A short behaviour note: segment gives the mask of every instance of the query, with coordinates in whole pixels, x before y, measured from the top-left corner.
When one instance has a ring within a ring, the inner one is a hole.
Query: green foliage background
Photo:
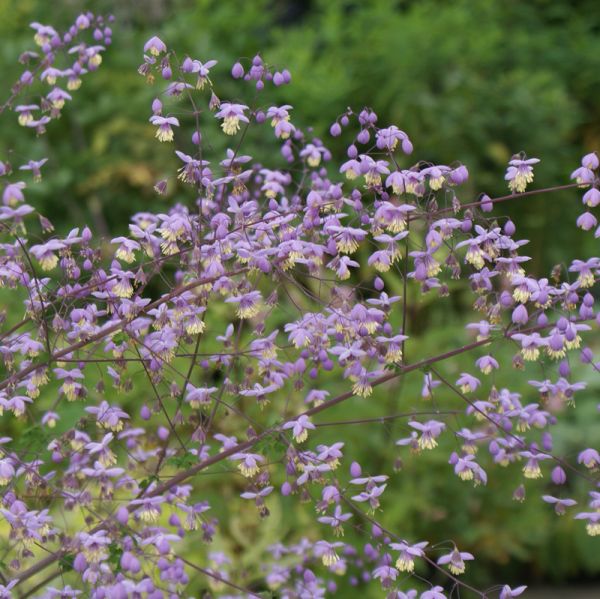
[[[63,231],[88,221],[102,234],[114,236],[126,230],[128,216],[137,210],[160,210],[179,196],[176,186],[166,198],[158,198],[152,189],[154,182],[177,167],[172,150],[154,142],[154,129],[147,122],[153,91],[137,73],[144,41],[157,33],[168,45],[202,60],[215,58],[226,72],[239,56],[251,58],[258,50],[268,62],[291,69],[294,84],[277,90],[274,100],[294,105],[294,121],[322,136],[337,156],[343,156],[343,143],[326,135],[331,122],[350,104],[355,109],[367,104],[377,111],[381,123],[399,125],[415,143],[415,158],[446,164],[463,161],[473,175],[463,201],[484,191],[492,196],[506,193],[503,176],[507,160],[520,150],[543,159],[536,171],[536,187],[565,183],[583,153],[600,148],[600,9],[594,0],[494,0],[414,1],[272,0],[232,1],[200,0],[146,1],[0,0],[0,60],[4,90],[18,75],[16,56],[31,45],[30,20],[66,27],[82,9],[115,14],[113,42],[99,71],[88,77],[63,116],[42,139],[24,135],[10,114],[1,119],[0,153],[16,165],[31,158],[49,157],[44,183],[31,188],[28,197]],[[545,483],[528,483],[529,502],[514,504],[510,491],[522,481],[518,465],[493,474],[488,488],[474,490],[450,475],[445,446],[418,461],[404,453],[404,470],[391,482],[384,520],[408,538],[452,539],[481,558],[470,580],[483,585],[493,580],[563,580],[600,575],[598,547],[570,520],[559,521],[537,496]],[[579,235],[572,224],[580,210],[579,193],[568,192],[527,199],[496,210],[512,214],[522,236],[531,239],[532,268],[541,275],[555,264],[595,250],[592,237]],[[421,357],[461,338],[466,307],[458,297],[450,311],[440,312],[416,295],[409,333],[419,340],[415,352]],[[242,513],[234,515],[220,543],[244,554],[249,569],[261,562],[257,548],[275,540],[282,525],[291,539],[308,524],[300,511],[294,523],[282,516],[292,507],[274,499],[271,524],[260,530],[246,530]],[[347,444],[369,471],[383,468],[399,454],[390,441],[406,433],[403,423],[346,428]],[[557,450],[574,451],[577,446],[598,444],[598,433],[589,422],[597,404],[598,381],[591,380],[576,409],[560,430]],[[400,409],[403,399],[419,397],[421,380],[414,374],[398,387],[378,392],[368,401],[353,403],[352,417],[377,417]],[[463,371],[469,356],[444,367],[448,375]],[[132,407],[145,393],[139,386],[122,401]],[[266,150],[251,140],[244,152],[260,155]],[[226,497],[240,490],[226,487],[208,491]],[[346,406],[329,418],[349,417]],[[236,94],[232,81],[220,90]]]

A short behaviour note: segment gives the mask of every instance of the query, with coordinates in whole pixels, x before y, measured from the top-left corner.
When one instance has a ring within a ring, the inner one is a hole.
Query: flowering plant
[[[530,188],[538,159],[515,154],[507,169],[508,195],[500,197],[460,198],[469,174],[464,164],[437,165],[409,159],[414,147],[409,135],[394,125],[380,126],[374,110],[344,111],[329,132],[351,139],[340,165],[323,142],[292,118],[293,107],[268,103],[269,87],[291,84],[290,72],[272,67],[258,55],[230,68],[246,99],[221,100],[216,82],[217,61],[183,58],[156,36],[147,41],[139,73],[158,89],[148,118],[159,142],[172,144],[181,168],[155,185],[158,194],[177,184],[181,200],[160,213],[133,214],[128,235],[97,241],[90,227],[75,228],[64,237],[53,235],[53,224],[26,201],[28,182],[16,175],[28,170],[39,181],[46,159],[31,160],[16,170],[2,162],[0,280],[24,313],[10,316],[1,335],[0,411],[6,435],[1,440],[2,517],[8,533],[0,596],[77,597],[173,597],[208,588],[217,596],[320,597],[337,592],[344,580],[379,586],[389,598],[442,598],[460,588],[480,597],[516,597],[526,589],[495,584],[478,590],[460,577],[476,556],[444,539],[415,540],[385,525],[385,504],[394,464],[371,471],[355,460],[343,426],[367,421],[324,422],[322,415],[341,403],[350,408],[373,400],[373,389],[385,386],[406,409],[376,419],[406,421],[408,437],[389,440],[408,461],[437,448],[444,436],[459,442],[447,457],[449,474],[475,487],[487,484],[495,469],[519,463],[524,479],[550,478],[552,490],[542,498],[560,515],[583,521],[590,536],[600,535],[599,452],[583,443],[575,463],[553,451],[552,428],[586,383],[573,379],[571,364],[577,359],[595,373],[600,367],[583,338],[597,324],[594,293],[600,258],[577,260],[548,279],[531,276],[514,222],[491,214],[497,204],[554,191]],[[1,109],[17,112],[20,124],[41,134],[72,98],[57,82],[74,91],[85,71],[95,71],[112,36],[107,19],[84,13],[64,35],[47,26],[32,24],[39,50],[23,55],[31,63]],[[204,474],[235,480],[237,511],[267,523],[272,502],[297,500],[314,527],[305,538],[280,538],[268,547],[260,572],[246,571],[243,556],[218,548],[220,501],[206,490]],[[410,334],[410,303],[415,291],[447,303],[455,292],[472,294],[474,335],[433,355],[421,355]],[[587,154],[564,189],[582,190],[585,209],[576,226],[600,236],[593,209],[600,203],[598,157]],[[244,138],[257,129],[282,155],[266,165],[241,152]],[[398,383],[422,373],[422,397],[404,398]],[[563,496],[568,475],[585,481],[588,496],[576,499]],[[453,379],[445,364],[460,355],[472,356],[471,369]],[[527,370],[528,388],[516,389],[504,370]],[[36,85],[45,85],[38,101],[16,102]],[[223,155],[213,149],[216,137],[225,135],[230,146]],[[512,363],[500,361],[501,346],[515,348]],[[190,555],[182,549],[200,541],[207,547]],[[402,293],[393,294],[393,281],[401,281]],[[323,430],[335,424],[333,441]],[[589,507],[572,510],[583,498]],[[139,406],[125,400],[136,393]]]

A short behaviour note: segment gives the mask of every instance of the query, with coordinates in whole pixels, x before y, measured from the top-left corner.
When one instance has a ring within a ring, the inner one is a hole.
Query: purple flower
[[[32,172],[34,182],[40,182],[42,179],[41,171],[41,167],[47,162],[46,158],[37,161],[29,160],[26,164],[19,167],[19,170],[27,171],[28,170]]]
[[[29,105],[18,105],[13,109],[18,115],[18,123],[22,126],[26,126],[30,123],[34,121],[34,118],[32,112],[36,110],[39,110],[39,106],[35,104],[31,104]]]
[[[243,476],[250,478],[257,474],[260,470],[260,466],[259,464],[265,461],[263,456],[251,453],[237,453],[231,456],[231,459],[239,461],[238,467]]]
[[[428,545],[428,542],[422,542],[411,545],[403,541],[399,543],[390,543],[390,548],[400,552],[399,556],[395,564],[397,569],[401,572],[413,572],[415,563],[414,559],[418,557],[423,557],[424,553],[423,549]]]
[[[98,460],[102,466],[109,467],[116,463],[116,457],[109,447],[110,442],[114,439],[113,433],[107,433],[100,442],[88,442],[85,447],[90,455],[98,455]]]
[[[588,448],[579,453],[577,460],[579,464],[582,464],[589,469],[595,469],[600,463],[600,455],[598,451],[592,448]]]
[[[198,60],[190,60],[189,58],[185,58],[182,68],[184,66],[187,59],[191,62],[191,67],[188,72],[196,73],[198,77],[196,84],[197,89],[202,90],[207,82],[210,82],[209,75],[211,68],[217,64],[217,60],[210,60],[205,63],[203,63]]]
[[[516,589],[511,589],[508,585],[504,585],[500,593],[499,599],[510,599],[518,596],[522,594],[526,590],[527,586],[521,586],[514,588]]]
[[[398,142],[401,142],[402,150],[407,154],[411,154],[413,147],[406,133],[398,129],[396,126],[393,125],[386,128],[378,130],[376,134],[376,142],[377,148],[389,150],[391,153],[396,149]]]
[[[144,52],[152,55],[157,56],[167,51],[166,45],[158,37],[154,36],[147,41],[144,46]]]
[[[540,460],[550,459],[550,456],[546,454],[536,453],[529,451],[523,451],[518,454],[527,459],[527,460],[523,468],[524,477],[531,479],[541,478],[543,475],[539,463]]]
[[[48,26],[40,24],[36,22],[32,22],[29,26],[35,30],[34,41],[40,46],[44,46],[50,42],[53,38],[57,38],[58,34],[52,26]]]
[[[590,207],[597,207],[600,203],[600,191],[595,187],[591,188],[583,195],[582,200],[584,204]]]
[[[330,526],[334,529],[334,534],[337,536],[343,535],[343,523],[350,519],[352,517],[352,513],[343,513],[340,505],[338,504],[335,508],[333,516],[327,516],[319,517],[318,520],[320,522],[326,524]]]
[[[244,112],[249,109],[247,105],[237,104],[226,102],[222,102],[220,109],[215,115],[215,117],[222,120],[221,128],[226,135],[234,135],[240,130],[240,121],[242,122],[249,123],[249,119],[245,116]]]
[[[367,186],[380,186],[382,181],[381,175],[389,174],[388,163],[383,160],[375,160],[367,155],[359,155],[360,165],[360,172],[364,175]]]
[[[240,496],[245,499],[261,500],[263,498],[269,495],[273,491],[274,487],[272,486],[268,486],[256,492],[243,492]]]
[[[65,91],[55,86],[46,96],[46,98],[50,103],[55,110],[61,110],[64,106],[65,102],[72,100],[72,96]],[[28,126],[32,125],[28,122]]]
[[[124,425],[123,419],[128,420],[130,416],[118,406],[110,406],[107,401],[102,401],[98,407],[86,407],[85,411],[96,416],[96,421],[98,426],[116,432],[122,430]]]
[[[309,417],[305,415],[301,415],[297,420],[286,422],[282,427],[283,430],[293,429],[292,432],[294,439],[297,443],[302,443],[308,438],[308,430],[313,430],[317,427],[310,421]]]
[[[474,556],[467,552],[460,552],[455,548],[454,550],[447,554],[440,557],[437,561],[438,564],[443,565],[448,564],[448,568],[453,574],[458,575],[464,573],[465,569],[465,565],[464,561],[473,560]]]
[[[370,487],[368,485],[367,490],[362,492],[358,495],[352,496],[352,499],[357,502],[360,503],[368,502],[371,510],[373,512],[380,507],[379,497],[383,494],[387,485],[384,484],[379,486],[375,485]]]
[[[314,547],[315,557],[321,557],[323,564],[328,567],[333,566],[340,559],[336,552],[337,548],[345,547],[344,543],[339,542],[331,543],[321,540],[316,543]]]
[[[489,355],[485,355],[476,360],[475,364],[480,370],[484,374],[489,374],[495,369],[499,369],[499,364],[493,357]]]
[[[420,432],[421,434],[418,440],[418,445],[420,449],[434,449],[437,445],[436,437],[440,436],[446,425],[440,421],[430,420],[424,423],[420,423],[415,421],[409,421],[408,425]]]
[[[0,458],[0,485],[4,486],[10,483],[15,475],[15,469],[11,458]]]
[[[179,122],[177,118],[173,117],[165,117],[154,115],[149,119],[152,124],[158,127],[156,133],[156,137],[162,142],[168,142],[173,141],[174,135],[172,128],[172,126],[179,126]]]
[[[477,463],[474,456],[470,454],[460,457],[453,453],[450,459],[450,463],[454,465],[454,472],[464,481],[473,481],[474,485],[483,484],[487,484],[487,475],[483,469]]]
[[[376,579],[381,581],[383,588],[389,588],[396,579],[399,573],[398,570],[388,565],[383,565],[378,567],[373,570],[373,577]]]
[[[107,548],[111,541],[106,530],[100,530],[93,533],[80,532],[77,536],[80,546],[81,553],[82,553],[89,564],[96,564],[101,562],[108,558]]]
[[[566,508],[576,505],[578,503],[574,500],[569,498],[563,499],[557,498],[550,495],[543,495],[542,498],[546,503],[554,504],[556,514],[560,515],[564,515],[566,512]]]
[[[584,166],[582,166],[572,171],[570,178],[575,180],[580,187],[586,187],[594,183],[595,178],[594,171]]]
[[[328,159],[329,155],[328,151],[321,145],[319,145],[312,143],[308,143],[300,152],[300,157],[305,159],[308,165],[313,168],[319,166],[323,158]]]
[[[423,592],[420,597],[420,599],[446,599],[446,596],[443,591],[443,587],[436,585],[427,591]]]
[[[509,162],[509,166],[504,179],[508,182],[509,189],[513,192],[520,193],[524,192],[528,184],[532,182],[534,177],[533,166],[541,161],[535,157],[531,159],[514,159]]]
[[[195,387],[189,382],[186,389],[185,401],[194,409],[198,409],[211,403],[211,395],[218,389],[215,387]]]
[[[456,380],[456,385],[459,386],[463,394],[464,393],[473,392],[477,390],[481,383],[477,378],[467,373],[461,373],[461,376]]]
[[[578,227],[585,231],[589,231],[597,226],[598,222],[596,218],[592,213],[588,212],[584,212],[584,213],[580,215],[577,219],[576,223]]]
[[[224,302],[238,304],[237,315],[240,319],[248,319],[257,315],[260,309],[262,297],[260,291],[252,291],[236,296],[227,298]]]
[[[600,535],[600,511],[596,511],[594,512],[582,512],[575,515],[573,519],[583,520],[587,520],[586,526],[586,530],[589,536],[596,536]]]

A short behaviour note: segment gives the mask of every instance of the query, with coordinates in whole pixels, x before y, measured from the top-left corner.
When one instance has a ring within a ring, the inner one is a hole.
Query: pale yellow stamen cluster
[[[78,78],[72,78],[68,80],[67,84],[67,88],[69,91],[73,91],[78,90],[81,86],[82,81],[81,79],[77,77]]]
[[[339,556],[332,550],[323,554],[322,559],[322,563],[327,567],[329,567],[333,565],[339,560]]]
[[[532,347],[528,348],[524,348],[520,351],[523,357],[526,361],[535,361],[539,358],[540,352],[538,348],[536,347]]]
[[[242,462],[237,466],[243,476],[250,478],[257,474],[260,469],[258,465],[250,466],[245,463],[246,462]]]
[[[468,481],[473,480],[474,474],[473,476],[473,471],[469,468],[468,468],[461,471],[460,471],[458,475],[460,479],[464,481]]]
[[[130,249],[125,246],[120,246],[117,250],[115,254],[117,258],[124,261],[124,262],[131,263],[135,260],[135,256],[134,251]]]
[[[465,257],[466,261],[474,266],[478,270],[482,269],[485,263],[481,249],[476,246],[471,246],[467,252]]]
[[[227,135],[234,135],[238,132],[240,128],[239,119],[237,116],[229,116],[225,117],[221,125],[223,132]]]
[[[435,448],[438,444],[436,440],[432,436],[428,435],[422,435],[418,441],[419,448],[423,450],[425,449],[430,450]]]
[[[535,464],[527,463],[523,468],[523,472],[525,477],[531,479],[535,479],[540,478],[543,476],[539,465]]]
[[[239,319],[247,319],[252,318],[258,314],[260,310],[260,306],[258,304],[254,304],[249,306],[245,306],[239,305],[236,313]]]
[[[351,254],[355,252],[359,247],[359,243],[355,239],[351,238],[345,239],[339,239],[336,241],[336,245],[338,252],[347,254]]]
[[[174,138],[174,134],[173,130],[169,127],[167,128],[159,127],[156,132],[155,137],[161,142],[171,142]]]
[[[356,381],[352,388],[353,393],[361,397],[367,397],[371,395],[373,389],[371,385],[367,382],[363,381]]]
[[[509,188],[511,191],[520,193],[525,191],[528,184],[532,182],[534,178],[533,170],[525,173],[519,171],[515,176],[509,183]]]
[[[52,253],[48,253],[39,258],[38,262],[43,271],[49,271],[55,268],[58,263],[59,259],[56,255]]]
[[[376,186],[381,185],[381,176],[379,173],[375,172],[369,172],[365,174],[365,181],[367,185],[372,186]]]
[[[396,568],[401,572],[414,572],[414,560],[409,558],[401,557],[396,561]]]
[[[68,401],[74,401],[77,397],[77,390],[78,386],[73,382],[64,382],[61,389]]]
[[[117,297],[124,298],[130,298],[133,294],[133,288],[131,284],[128,279],[123,279],[117,283],[113,286],[112,291]]]
[[[33,116],[32,114],[27,112],[24,112],[19,114],[18,118],[18,122],[21,126],[25,126],[29,123],[33,121]]]

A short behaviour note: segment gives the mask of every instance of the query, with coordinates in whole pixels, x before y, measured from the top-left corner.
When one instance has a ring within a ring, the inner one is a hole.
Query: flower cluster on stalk
[[[600,535],[599,453],[595,447],[582,448],[573,464],[553,453],[552,427],[586,384],[573,378],[571,366],[578,360],[593,374],[600,369],[585,338],[599,323],[593,291],[600,272],[600,257],[572,260],[565,272],[548,279],[531,276],[513,221],[493,213],[496,200],[486,195],[470,202],[467,167],[412,161],[413,142],[397,125],[380,126],[374,110],[346,110],[329,129],[332,137],[349,136],[347,156],[339,161],[288,106],[272,104],[269,93],[292,80],[288,69],[276,70],[260,56],[233,64],[230,75],[252,91],[246,100],[219,98],[217,61],[187,57],[180,61],[172,48],[155,36],[146,43],[139,73],[158,87],[148,118],[158,140],[171,143],[178,163],[170,178],[179,198],[163,212],[132,214],[129,233],[104,243],[86,226],[60,236],[29,201],[26,174],[36,183],[47,160],[28,161],[15,169],[2,161],[0,283],[22,303],[22,315],[10,319],[1,335],[0,415],[5,422],[29,420],[41,443],[33,453],[17,438],[1,438],[0,476],[2,517],[9,531],[3,598],[35,584],[37,572],[48,567],[70,576],[61,591],[49,586],[38,596],[159,597],[185,596],[199,577],[219,596],[244,597],[269,588],[284,597],[322,597],[348,585],[379,584],[390,599],[418,596],[418,574],[438,570],[448,576],[448,589],[432,584],[419,595],[423,599],[444,598],[475,556],[456,547],[440,549],[439,540],[405,540],[404,531],[385,529],[386,508],[393,500],[393,473],[362,472],[341,422],[335,442],[323,434],[322,414],[335,405],[376,404],[375,389],[385,384],[390,394],[399,394],[395,381],[425,371],[420,401],[462,403],[450,422],[439,408],[380,418],[405,418],[406,437],[388,441],[398,454],[440,451],[444,438],[458,442],[448,456],[447,473],[473,485],[485,485],[494,467],[520,467],[524,480],[548,477],[552,493],[542,497],[558,514],[584,521],[589,535]],[[38,64],[24,72],[5,107],[16,112],[19,123],[40,133],[62,110],[73,92],[86,72],[96,70],[112,36],[107,20],[86,13],[62,36],[49,26],[33,24],[38,52],[25,53],[23,60]],[[224,525],[218,517],[229,508],[207,492],[202,473],[219,475],[258,530],[272,502],[299,501],[311,515],[313,526],[304,537],[270,545],[261,572],[241,572],[234,555],[215,550]],[[446,302],[459,278],[472,295],[473,314],[463,344],[420,356],[406,323],[412,289]],[[571,175],[587,209],[575,224],[586,231],[597,227],[593,211],[600,203],[598,157],[592,152]],[[261,129],[289,166],[264,165],[239,151],[247,129]],[[505,177],[513,200],[525,193],[539,159],[519,154],[510,161]],[[586,511],[571,513],[578,500],[561,496],[568,475],[583,478],[589,486]],[[472,353],[472,367],[450,380],[437,362]],[[517,392],[501,375],[512,366],[531,373],[528,387]],[[16,98],[35,85],[52,87],[37,103],[16,104]],[[213,151],[209,136],[226,135],[233,143],[223,156]],[[525,588],[493,587],[480,596],[515,597]],[[513,361],[499,360],[498,345],[513,348]],[[185,545],[200,542],[207,548],[184,558]],[[79,40],[89,30],[97,46]],[[163,179],[154,188],[162,194],[170,183]]]

